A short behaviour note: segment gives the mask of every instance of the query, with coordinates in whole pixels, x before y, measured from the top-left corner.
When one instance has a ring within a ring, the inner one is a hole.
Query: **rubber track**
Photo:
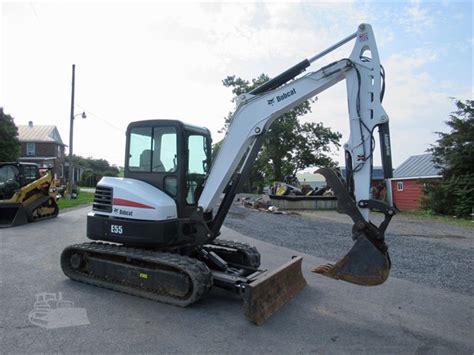
[[[247,244],[239,242],[226,240],[222,239],[214,239],[211,244],[206,244],[205,249],[213,249],[212,247],[213,245],[227,248],[236,249],[238,253],[243,253],[246,258],[245,262],[243,266],[247,266],[253,268],[258,269],[260,265],[260,254],[256,248]],[[212,251],[214,251],[223,258],[225,259],[225,253],[223,253],[217,248]]]
[[[34,222],[52,218],[57,217],[59,213],[59,209],[56,202],[53,199],[53,206],[55,209],[53,213],[43,215],[39,217],[35,217],[33,216],[33,212],[37,209],[44,207],[52,207],[50,206],[42,206],[46,204],[47,204],[51,197],[47,200],[47,201],[36,208],[32,211],[30,216],[27,217],[34,221]]]
[[[212,274],[208,267],[203,263],[197,260],[181,255],[127,247],[113,244],[92,242],[87,243],[72,245],[66,248],[61,255],[61,266],[65,275],[73,280],[100,287],[149,299],[160,302],[182,307],[185,307],[201,299],[212,287]],[[139,288],[114,281],[108,281],[101,278],[92,278],[87,274],[73,269],[70,265],[70,256],[73,251],[79,251],[89,253],[125,257],[150,263],[154,263],[177,269],[188,275],[192,282],[192,291],[184,299],[169,294],[162,290],[156,290],[152,291]]]

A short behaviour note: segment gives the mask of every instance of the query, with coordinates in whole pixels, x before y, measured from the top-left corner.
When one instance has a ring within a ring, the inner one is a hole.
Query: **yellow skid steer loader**
[[[51,187],[53,179],[52,172],[50,168],[42,177],[37,165],[30,163],[9,162],[5,163],[0,163],[0,228],[5,227],[12,227],[43,219],[55,217],[58,215],[58,207],[56,201],[56,193],[51,191]]]

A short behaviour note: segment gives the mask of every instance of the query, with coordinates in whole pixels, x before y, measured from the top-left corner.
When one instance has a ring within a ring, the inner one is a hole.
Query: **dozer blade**
[[[8,204],[0,204],[0,228],[12,227],[28,223],[27,215],[24,208],[21,204],[17,203],[10,203]]]
[[[303,276],[301,268],[302,264],[302,256],[297,256],[287,263],[272,271],[266,272],[258,277],[256,280],[246,285],[244,295],[244,314],[253,322],[260,325],[298,293],[305,287],[306,281]]]
[[[339,280],[342,280],[359,285],[368,286],[374,286],[384,283],[388,277],[390,269],[390,262],[388,252],[384,253],[380,252],[365,236],[359,236],[356,242],[346,256],[335,264],[326,264],[320,266],[311,271]]]

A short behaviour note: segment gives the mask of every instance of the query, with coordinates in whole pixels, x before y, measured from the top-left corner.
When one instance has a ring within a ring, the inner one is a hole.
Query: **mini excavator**
[[[126,130],[125,178],[103,177],[97,186],[92,210],[87,217],[87,237],[94,241],[69,246],[61,254],[61,265],[64,273],[73,280],[178,306],[187,306],[199,300],[215,285],[241,295],[245,315],[256,324],[261,324],[302,289],[306,284],[301,268],[302,256],[295,257],[274,271],[260,270],[260,255],[255,247],[219,238],[220,229],[237,193],[253,164],[266,133],[276,119],[296,106],[341,81],[346,80],[350,131],[349,141],[344,145],[347,172],[344,178],[334,170],[325,167],[319,170],[338,198],[338,211],[349,215],[353,221],[352,237],[355,242],[349,253],[338,262],[317,267],[312,271],[326,276],[360,285],[377,285],[386,281],[391,266],[384,233],[395,211],[392,204],[369,199],[374,145],[373,131],[378,127],[385,181],[392,177],[392,168],[388,117],[382,106],[385,85],[384,76],[371,26],[362,23],[355,32],[322,52],[297,64],[259,87],[236,98],[236,110],[217,156],[212,162],[210,130],[173,120],[152,120],[131,122]],[[350,57],[338,60],[316,71],[302,74],[313,62],[350,41],[355,41]],[[370,210],[382,212],[386,217],[378,227],[370,219]]]

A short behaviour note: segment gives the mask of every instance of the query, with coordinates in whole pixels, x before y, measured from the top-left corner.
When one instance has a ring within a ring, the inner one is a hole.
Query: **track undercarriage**
[[[301,257],[294,259],[279,270],[270,273],[265,270],[259,270],[261,256],[255,248],[242,243],[216,239],[212,243],[196,249],[190,256],[175,253],[127,247],[119,245],[97,242],[79,244],[70,246],[63,251],[61,258],[61,265],[65,274],[73,280],[177,306],[184,307],[198,301],[206,295],[213,285],[227,289],[242,296],[245,316],[257,324],[261,324],[278,308],[301,290],[306,284],[301,272]],[[281,295],[275,299],[271,297],[277,294]],[[289,290],[286,294],[283,290]]]

